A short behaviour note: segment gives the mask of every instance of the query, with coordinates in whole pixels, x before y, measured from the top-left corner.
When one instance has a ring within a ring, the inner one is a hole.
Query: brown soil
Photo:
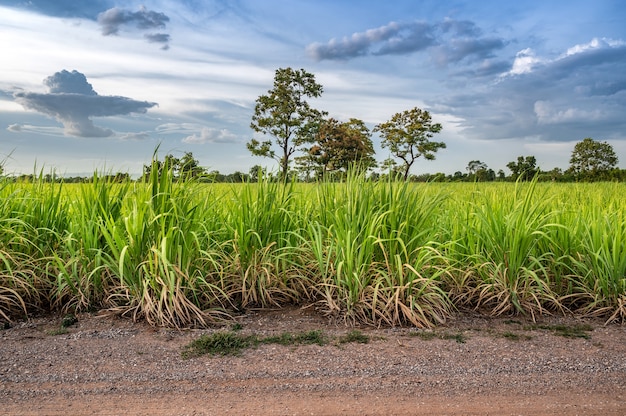
[[[541,318],[541,327],[531,327],[532,322],[517,317],[492,319],[466,314],[433,331],[420,331],[410,328],[390,329],[358,328],[371,339],[368,344],[340,343],[335,340],[353,330],[342,323],[332,323],[309,310],[289,309],[280,311],[251,312],[240,320],[242,333],[262,336],[320,330],[331,339],[330,344],[285,346],[268,343],[245,351],[239,356],[204,356],[187,359],[180,357],[184,346],[201,335],[222,329],[180,331],[154,328],[111,316],[81,315],[67,333],[54,335],[61,325],[61,317],[47,317],[16,323],[10,329],[0,330],[0,414],[7,415],[398,415],[519,415],[565,414],[570,415],[626,415],[626,327],[617,325],[606,326],[600,321],[569,318]],[[565,337],[557,331],[559,324],[571,329],[583,323],[587,330]]]

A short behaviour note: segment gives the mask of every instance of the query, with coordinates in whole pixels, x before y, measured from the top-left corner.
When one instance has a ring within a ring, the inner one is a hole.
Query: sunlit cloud
[[[526,73],[530,73],[536,66],[542,62],[542,59],[537,57],[532,49],[528,48],[522,50],[517,53],[511,69],[506,75],[518,75]]]
[[[227,143],[239,141],[239,138],[234,134],[230,132],[226,129],[217,129],[213,128],[203,127],[199,133],[195,133],[189,136],[185,137],[182,141],[185,143],[203,144],[210,143]]]
[[[151,138],[151,136],[149,132],[141,132],[135,133],[129,132],[131,133],[118,133],[118,138],[122,140],[136,140],[138,141],[147,140]]]
[[[166,123],[158,126],[155,130],[158,134],[167,135],[175,134],[185,136],[182,140],[183,143],[194,144],[221,143],[236,143],[244,141],[240,136],[224,128],[213,128],[194,123]]]

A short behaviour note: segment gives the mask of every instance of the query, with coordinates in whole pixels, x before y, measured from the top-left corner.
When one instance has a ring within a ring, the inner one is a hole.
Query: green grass
[[[591,339],[589,332],[593,331],[593,327],[587,324],[569,325],[556,324],[554,325],[541,324],[539,325],[535,325],[525,326],[524,329],[529,330],[546,330],[551,332],[556,335],[561,336],[567,338],[578,338]]]
[[[66,327],[63,327],[59,328],[52,329],[45,331],[45,333],[50,336],[54,336],[63,335],[69,333],[69,331]]]
[[[316,330],[312,330],[310,331],[293,334],[294,333],[285,332],[275,336],[270,336],[259,339],[258,342],[262,344],[278,344],[286,346],[293,345],[305,345],[309,344],[324,345],[328,342],[322,331]]]
[[[67,328],[74,325],[79,322],[76,316],[72,314],[67,314],[62,318],[61,325],[62,328]]]
[[[192,341],[184,347],[181,354],[183,358],[190,358],[205,355],[240,355],[244,349],[255,348],[262,344],[275,344],[285,346],[314,345],[324,346],[330,343],[344,344],[349,343],[360,343],[364,344],[369,342],[370,338],[357,330],[353,330],[342,336],[335,338],[330,337],[326,335],[320,330],[313,330],[296,333],[285,332],[275,335],[261,337],[254,334],[248,335],[244,335],[233,330],[225,332],[218,332],[211,334],[206,334]]]
[[[258,344],[258,340],[256,336],[250,335],[246,336],[232,332],[218,332],[210,335],[204,335],[185,346],[182,352],[183,358],[191,358],[207,354],[212,355],[239,355],[245,349],[249,348]]]
[[[528,340],[532,339],[532,337],[528,335],[515,332],[506,331],[498,335],[506,339],[514,341]]]
[[[370,337],[364,334],[358,330],[353,330],[345,335],[339,338],[339,343],[343,344],[348,343],[357,343],[366,344],[370,342]]]
[[[33,183],[18,183],[0,178],[0,322],[8,322],[42,312],[69,313],[105,309],[154,325],[177,328],[208,327],[252,308],[275,308],[313,304],[321,314],[353,324],[431,328],[446,322],[456,311],[472,308],[490,315],[524,316],[534,320],[543,313],[602,317],[607,322],[626,322],[626,183],[573,184],[533,183],[441,183],[371,182],[358,175],[349,175],[344,183],[284,184],[263,179],[253,184],[207,184],[177,181],[170,170],[154,169],[147,183],[111,183],[96,173],[91,184],[45,183],[42,175]]]
[[[466,342],[467,338],[463,333],[458,332],[452,333],[445,331],[442,332],[438,331],[427,330],[429,331],[418,331],[408,333],[412,336],[416,336],[425,341],[429,341],[435,339],[448,340],[452,340],[462,344]]]

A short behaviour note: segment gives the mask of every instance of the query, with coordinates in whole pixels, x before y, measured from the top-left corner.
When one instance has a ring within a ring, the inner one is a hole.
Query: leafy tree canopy
[[[514,179],[526,180],[530,180],[538,173],[537,162],[535,156],[519,156],[516,161],[509,162],[506,166],[511,170]]]
[[[276,70],[273,88],[257,98],[254,113],[250,127],[256,132],[272,136],[274,140],[259,141],[253,138],[247,145],[248,150],[254,155],[273,158],[279,162],[283,181],[287,179],[291,158],[298,147],[310,140],[310,130],[324,114],[310,106],[306,99],[322,96],[323,87],[315,81],[314,75],[302,69],[282,68]]]
[[[612,146],[606,142],[600,142],[590,138],[586,138],[576,144],[572,153],[570,161],[570,171],[577,175],[579,178],[589,180],[601,180],[606,178],[609,171],[617,167],[618,159]]]
[[[161,161],[155,158],[150,165],[144,165],[142,179],[147,182],[153,169],[157,168],[160,176],[164,169],[170,169],[175,179],[186,179],[197,178],[206,175],[206,171],[204,167],[199,166],[199,161],[193,157],[192,152],[185,152],[182,158],[178,158],[170,154],[166,155],[163,161]]]
[[[381,143],[383,148],[388,148],[394,157],[402,160],[404,166],[403,176],[405,180],[408,179],[410,168],[419,157],[423,157],[427,160],[434,160],[436,152],[440,149],[446,148],[445,142],[437,142],[429,140],[436,134],[440,132],[442,128],[441,124],[437,123],[433,123],[430,113],[416,107],[410,110],[395,114],[389,121],[379,124],[374,128],[374,132],[380,132],[382,139]]]
[[[313,134],[312,145],[304,156],[298,159],[301,169],[307,171],[314,171],[318,179],[330,172],[345,172],[354,166],[366,170],[376,166],[376,162],[373,156],[375,152],[373,146],[370,132],[363,121],[353,118],[346,122],[341,122],[333,118],[322,120]]]

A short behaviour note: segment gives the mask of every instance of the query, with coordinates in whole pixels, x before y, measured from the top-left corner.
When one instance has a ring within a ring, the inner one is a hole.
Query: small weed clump
[[[60,327],[62,328],[59,328],[48,330],[45,332],[47,335],[54,336],[61,335],[69,333],[68,329],[64,327]]]
[[[298,333],[284,332],[278,335],[263,337],[259,337],[256,335],[242,335],[233,330],[226,332],[218,332],[210,335],[206,334],[186,345],[181,354],[183,358],[191,358],[207,354],[214,355],[239,355],[244,349],[256,347],[261,344],[277,344],[285,346],[308,345],[317,345],[321,346],[326,345],[332,340],[320,330],[314,330]],[[336,340],[339,344],[349,343],[369,343],[369,337],[356,330],[354,330]]]
[[[503,333],[502,332],[501,337],[514,341],[527,340],[529,340],[533,338],[531,336],[514,332],[507,331]]]
[[[360,343],[364,344],[369,343],[370,337],[357,330],[353,330],[345,335],[339,338],[339,343],[343,344],[346,343]]]
[[[209,335],[204,335],[185,346],[182,353],[183,358],[189,358],[199,356],[206,354],[215,355],[239,355],[242,350],[256,345],[258,341],[255,336],[246,336],[230,332],[219,332]]]
[[[593,331],[593,327],[587,324],[573,325],[571,326],[558,324],[556,325],[533,325],[525,327],[525,329],[536,330],[547,330],[552,332],[556,335],[561,336],[567,338],[578,338],[589,339],[592,337],[587,333]]]
[[[61,335],[69,333],[68,328],[78,323],[78,319],[75,315],[71,314],[66,314],[62,319],[59,328],[47,330],[44,332],[48,335],[53,336]]]
[[[77,323],[78,323],[78,319],[75,315],[71,314],[66,314],[63,318],[61,322],[61,327],[63,328],[67,328]]]
[[[435,331],[418,331],[416,332],[411,332],[410,335],[412,336],[416,336],[423,340],[427,341],[435,339],[449,340],[453,340],[459,343],[466,343],[466,338],[464,334],[459,332],[457,333],[451,333],[445,332],[439,333]]]
[[[320,330],[315,330],[294,334],[288,332],[284,332],[279,335],[266,337],[259,340],[260,343],[267,344],[277,344],[285,346],[302,344],[303,345],[307,345],[316,344],[321,346],[327,343],[327,339]]]

